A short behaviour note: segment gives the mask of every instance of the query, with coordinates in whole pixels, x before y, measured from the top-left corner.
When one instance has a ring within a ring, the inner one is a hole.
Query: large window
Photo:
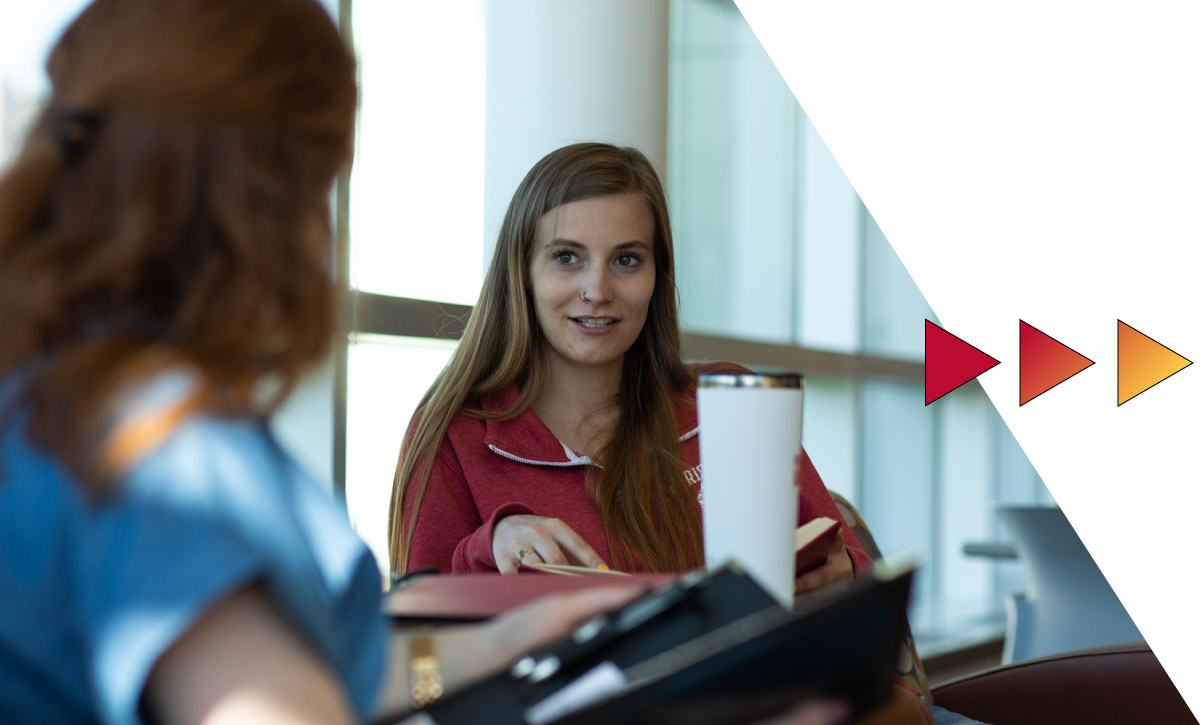
[[[1046,501],[1050,498],[981,389],[973,383],[931,407],[923,406],[923,324],[933,313],[731,1],[671,0],[666,181],[674,220],[686,354],[694,358],[732,359],[754,367],[801,369],[808,379],[805,442],[827,485],[857,503],[887,554],[912,553],[924,564],[912,615],[926,653],[1000,630],[1003,594],[1020,582],[1014,565],[963,557],[964,542],[999,536],[991,507],[998,502]],[[446,357],[480,282],[487,222],[479,218],[487,103],[504,103],[489,92],[482,48],[500,25],[485,22],[492,5],[472,0],[436,11],[378,0],[354,0],[353,31],[363,65],[363,102],[359,156],[350,189],[351,273],[358,329],[349,342],[345,486],[350,515],[384,563],[387,504],[398,446],[413,408]],[[428,123],[425,110],[435,108],[448,123]],[[419,38],[404,29],[419,23]]]
[[[350,183],[351,285],[362,292],[472,305],[478,293],[483,274],[483,166],[485,79],[482,3],[476,0],[435,3],[397,2],[393,0],[356,0],[352,5],[354,39],[360,61],[361,99],[357,153]]]
[[[1001,503],[1050,502],[1048,493],[981,389],[973,383],[928,408],[922,401],[923,320],[933,313],[730,0],[670,0],[666,176],[676,233],[679,282],[687,356],[804,371],[808,382],[804,440],[827,485],[856,502],[887,554],[913,553],[924,563],[912,617],[924,652],[958,643],[955,636],[994,633],[1002,616],[1001,597],[1021,581],[1015,565],[964,557],[964,542],[1001,536],[992,507]],[[486,35],[505,26],[485,22],[492,5],[476,0],[435,3],[341,0],[338,10],[361,59],[362,101],[355,168],[337,196],[342,247],[338,274],[349,285],[348,334],[276,422],[297,455],[345,495],[349,517],[385,567],[387,510],[396,458],[405,428],[420,397],[448,358],[478,290],[491,240],[485,238],[484,158],[488,105],[504,101],[487,93]],[[7,7],[0,22],[0,163],[7,162],[47,90],[41,66],[48,47],[83,1],[22,3],[17,20]]]
[[[1002,596],[1021,581],[1014,565],[964,557],[964,543],[1000,536],[991,509],[997,503],[1049,502],[1049,495],[981,389],[973,383],[928,408],[923,403],[924,319],[937,319],[732,2],[671,0],[670,179],[677,238],[681,295],[687,328],[706,334],[704,354],[736,359],[753,367],[786,365],[809,373],[809,403],[805,418],[805,444],[827,484],[856,503],[886,555],[913,554],[922,564],[911,619],[925,653],[960,644],[960,637],[996,632],[1003,619]]]
[[[464,320],[480,289],[484,268],[483,206],[485,70],[484,8],[481,0],[460,0],[444,3],[415,3],[386,0],[355,0],[348,11],[360,64],[361,94],[358,147],[349,186],[349,280],[353,307],[346,368],[344,481],[348,512],[355,527],[372,548],[382,569],[387,566],[387,514],[394,471],[405,428],[421,397],[449,357]]]

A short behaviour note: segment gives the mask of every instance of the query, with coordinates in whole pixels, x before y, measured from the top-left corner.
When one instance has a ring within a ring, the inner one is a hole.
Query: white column
[[[643,151],[661,172],[665,172],[667,141],[668,17],[667,0],[524,0],[513,2],[493,0],[486,5],[487,50],[484,235],[484,265],[489,263],[503,214],[521,178],[536,161],[551,150],[570,143],[595,140],[636,147]]]

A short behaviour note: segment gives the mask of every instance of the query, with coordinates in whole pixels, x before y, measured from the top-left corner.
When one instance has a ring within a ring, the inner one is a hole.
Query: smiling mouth
[[[612,318],[570,318],[575,322],[585,327],[592,328],[601,328],[609,326],[618,321]]]

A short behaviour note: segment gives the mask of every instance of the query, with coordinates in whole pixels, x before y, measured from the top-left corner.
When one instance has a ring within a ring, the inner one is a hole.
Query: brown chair
[[[1144,641],[1070,651],[997,667],[955,679],[933,688],[933,697],[937,704],[957,713],[995,725],[1030,725],[1074,723],[1126,725],[1132,723],[1153,723],[1157,725],[1196,725],[1197,721],[1153,653]]]
[[[1058,725],[1084,723],[1091,725],[1151,723],[1158,725],[1200,725],[1145,641],[1108,645],[1065,652],[988,669],[941,684],[930,692],[923,667],[909,634],[898,660],[898,676],[908,687],[925,693],[925,702],[991,725]],[[897,697],[855,725],[880,725],[922,722],[920,709],[933,722],[928,710],[915,695],[897,688]],[[880,551],[868,527],[852,504],[839,494],[830,492],[849,528],[873,560],[881,561]]]
[[[930,691],[923,665],[917,652],[910,627],[907,629],[897,661],[897,675],[906,687],[920,694],[921,698],[932,704]],[[829,491],[831,496],[847,526],[867,554],[876,562],[882,561],[882,555],[868,527],[855,507],[845,497],[833,491]]]
[[[916,695],[909,691],[897,686],[893,688],[893,695],[888,701],[873,709],[863,716],[854,720],[854,725],[935,725],[933,716],[927,705]]]
[[[926,703],[933,704],[923,666],[916,650],[911,631],[907,630],[896,662],[896,675],[904,687],[897,685],[890,700],[856,721],[856,725],[933,725],[933,717]],[[829,491],[845,523],[869,556],[876,561],[883,559],[868,527],[854,506],[840,494]]]

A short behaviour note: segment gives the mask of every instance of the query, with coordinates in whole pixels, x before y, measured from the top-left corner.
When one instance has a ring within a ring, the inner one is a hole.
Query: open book
[[[794,535],[795,557],[795,571],[798,576],[819,566],[827,560],[837,539],[840,527],[837,521],[828,517],[818,517],[797,528]],[[607,575],[628,576],[625,572],[616,571],[606,568],[594,568],[570,565],[559,565],[540,563],[520,564],[519,573],[550,573],[576,576]]]
[[[610,569],[606,567],[596,568],[572,565],[560,565],[541,563],[534,563],[526,564],[522,563],[519,567],[518,573],[551,573],[577,576],[602,575],[630,576],[627,573]]]
[[[826,517],[818,517],[795,529],[795,571],[798,576],[825,563],[829,556],[840,532],[840,525],[836,520]]]

